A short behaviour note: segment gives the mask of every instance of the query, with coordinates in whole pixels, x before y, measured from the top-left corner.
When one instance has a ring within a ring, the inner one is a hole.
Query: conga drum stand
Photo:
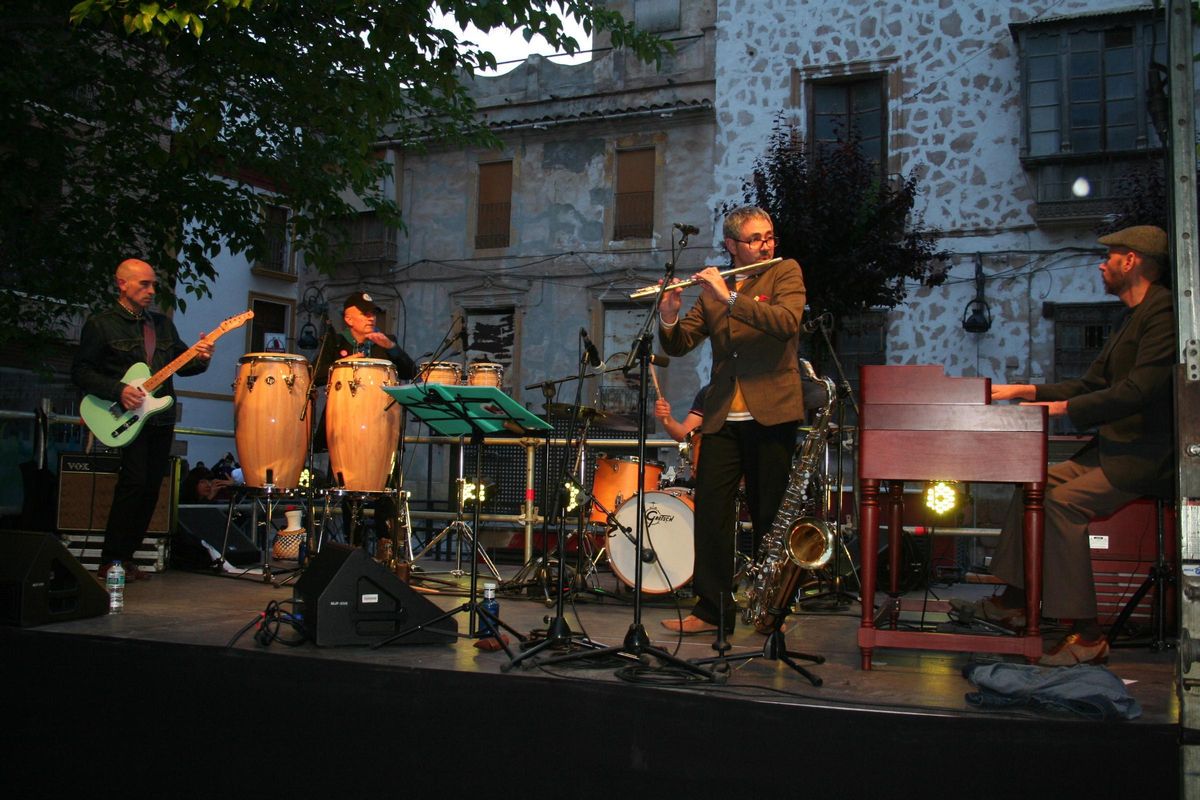
[[[275,575],[291,575],[299,571],[299,566],[292,568],[278,568],[271,564],[271,533],[274,527],[273,516],[279,505],[284,502],[294,502],[295,498],[286,490],[281,490],[270,482],[272,476],[268,470],[267,483],[260,487],[241,487],[231,494],[227,514],[226,527],[221,552],[221,562],[225,561],[234,512],[241,501],[249,498],[251,502],[251,532],[260,545],[261,561],[260,568],[262,581],[277,586],[285,585],[291,578],[276,582]],[[230,577],[257,577],[255,568],[248,568]],[[265,511],[265,518],[260,530],[259,517],[260,509]]]
[[[469,434],[475,447],[476,474],[481,473],[483,440],[486,434],[502,434],[515,430],[526,435],[530,432],[544,430],[550,426],[495,387],[475,386],[415,385],[388,387],[383,390],[441,436],[463,436]],[[512,660],[513,655],[498,631],[501,627],[522,642],[526,638],[510,626],[482,609],[477,601],[479,552],[478,537],[472,536],[472,544],[469,595],[467,602],[431,620],[399,632],[374,644],[372,648],[381,647],[464,611],[469,613],[467,637],[477,637],[476,615],[482,616],[495,634],[494,638]],[[474,529],[478,531],[481,511],[480,504],[476,503],[473,510]]]

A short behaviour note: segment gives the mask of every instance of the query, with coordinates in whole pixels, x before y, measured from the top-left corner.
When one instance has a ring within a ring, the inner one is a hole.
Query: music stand
[[[496,387],[429,384],[415,384],[399,387],[384,387],[384,391],[406,410],[441,436],[469,436],[476,449],[476,477],[482,472],[482,445],[485,434],[526,433],[550,429],[550,425],[526,409]],[[477,635],[476,618],[477,612],[487,620],[496,640],[512,660],[513,655],[501,637],[498,628],[503,628],[523,642],[526,637],[480,608],[477,599],[480,504],[476,502],[473,512],[475,534],[472,538],[469,598],[467,602],[432,620],[397,633],[373,645],[372,649],[377,648],[464,611],[469,612],[468,637]]]

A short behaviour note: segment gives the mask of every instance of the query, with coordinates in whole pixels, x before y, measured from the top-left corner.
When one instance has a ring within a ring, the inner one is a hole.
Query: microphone
[[[651,364],[662,367],[667,367],[670,362],[670,358],[664,355],[651,353],[650,358]]]
[[[602,368],[604,364],[600,357],[599,352],[596,347],[590,339],[585,329],[581,328],[580,333],[584,346],[586,363],[595,368]]]
[[[832,314],[828,312],[824,312],[802,324],[802,327],[805,332],[811,333],[821,329],[832,320]]]
[[[695,226],[679,223],[675,223],[672,228],[679,230],[684,236],[697,235],[699,234],[699,228]]]

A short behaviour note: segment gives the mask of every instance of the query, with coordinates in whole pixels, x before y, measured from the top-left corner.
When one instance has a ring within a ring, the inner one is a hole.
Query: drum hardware
[[[662,662],[697,676],[716,681],[718,676],[703,667],[689,662],[651,644],[641,617],[643,578],[643,563],[640,557],[635,559],[633,620],[621,645],[573,652],[543,660],[539,664],[546,665],[586,658],[606,658],[613,656],[644,662],[647,656],[653,656]],[[637,453],[639,474],[634,486],[644,486],[647,461],[647,398],[650,381],[649,368],[652,355],[650,328],[656,316],[657,302],[650,306],[624,366],[625,371],[631,369],[636,362],[639,367],[637,422],[638,449]],[[635,553],[641,553],[644,545],[645,520],[644,493],[636,492]],[[581,357],[577,382],[577,397],[586,371],[586,359]],[[675,257],[666,266],[663,283],[670,281],[675,269]],[[552,640],[548,639],[537,649],[543,649]],[[560,570],[560,608],[561,604],[562,575]],[[659,287],[656,290],[660,297],[663,289]],[[681,247],[687,244],[685,240],[680,243]]]
[[[249,499],[251,504],[251,535],[255,537],[260,548],[261,562],[260,567],[251,567],[229,573],[228,577],[261,577],[262,581],[277,587],[288,584],[299,575],[300,565],[294,568],[281,568],[272,566],[272,532],[277,536],[284,530],[275,526],[274,519],[281,505],[296,503],[300,495],[294,490],[282,490],[274,486],[272,470],[268,468],[263,487],[240,486],[231,493],[227,513],[226,528],[219,560],[224,563],[235,512],[239,504]],[[277,575],[288,575],[283,581],[275,581]]]

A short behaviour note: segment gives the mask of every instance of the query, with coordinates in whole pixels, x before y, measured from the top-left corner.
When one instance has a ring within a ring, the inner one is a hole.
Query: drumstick
[[[662,394],[657,377],[656,371],[653,362],[650,365],[650,372],[655,390],[656,394],[659,398],[662,398]]]

